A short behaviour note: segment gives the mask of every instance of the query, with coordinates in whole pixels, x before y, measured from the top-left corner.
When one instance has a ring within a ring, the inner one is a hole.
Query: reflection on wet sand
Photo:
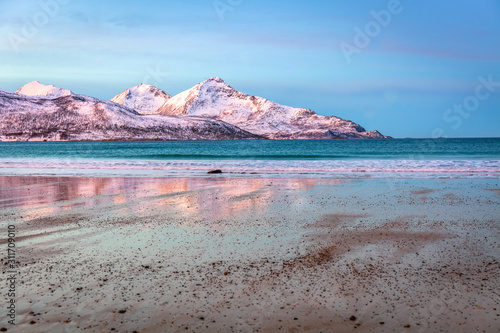
[[[393,180],[390,184],[384,180],[268,179],[186,178],[66,178],[0,177],[0,224],[16,224],[16,245],[19,249],[19,331],[34,332],[92,331],[151,332],[303,331],[374,332],[383,325],[387,332],[407,331],[409,326],[433,332],[446,331],[489,332],[498,325],[498,222],[500,198],[492,189],[500,188],[497,180]],[[448,311],[427,315],[437,301]],[[0,238],[0,247],[8,241]]]
[[[116,216],[125,217],[129,214],[134,215],[157,210],[167,205],[173,210],[186,217],[214,221],[227,219],[244,210],[257,211],[265,211],[266,207],[277,193],[273,185],[283,186],[288,190],[307,190],[321,181],[324,185],[325,180],[311,179],[242,179],[238,180],[221,178],[126,178],[54,177],[0,177],[0,209],[15,208],[25,220],[38,219],[72,211],[84,210],[88,207],[112,210]]]

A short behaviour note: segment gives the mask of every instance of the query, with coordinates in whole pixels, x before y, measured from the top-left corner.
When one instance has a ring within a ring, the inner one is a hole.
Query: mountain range
[[[308,109],[295,108],[278,104],[262,97],[250,96],[236,90],[219,78],[215,77],[202,82],[192,88],[173,96],[151,85],[141,84],[124,91],[108,101],[87,96],[74,94],[70,90],[44,85],[36,81],[27,84],[13,93],[0,90],[0,141],[76,141],[125,140],[223,140],[246,139],[319,139],[342,138],[388,138],[377,131],[368,131],[351,121],[332,116],[321,116]]]

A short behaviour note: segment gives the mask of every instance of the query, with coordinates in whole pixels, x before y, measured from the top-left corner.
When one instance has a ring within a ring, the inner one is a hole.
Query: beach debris
[[[222,170],[218,169],[216,170],[214,170],[208,171],[208,174],[219,174],[223,173]]]

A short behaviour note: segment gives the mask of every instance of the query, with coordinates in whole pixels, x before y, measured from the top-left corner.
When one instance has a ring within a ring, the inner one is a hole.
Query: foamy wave
[[[389,177],[430,178],[439,177],[462,178],[500,178],[500,160],[494,160],[338,160],[303,161],[239,160],[227,160],[223,161],[203,160],[179,161],[144,160],[117,160],[77,159],[0,159],[0,175],[66,175],[70,176],[79,175],[106,176],[206,176],[207,170],[220,169],[231,175],[238,176],[253,175],[257,174],[265,176],[287,176],[291,175],[316,177],[317,176],[328,176],[344,178],[382,178]]]

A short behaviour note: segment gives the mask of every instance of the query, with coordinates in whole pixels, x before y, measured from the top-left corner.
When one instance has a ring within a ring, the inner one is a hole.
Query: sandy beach
[[[7,292],[2,286],[1,327],[13,332],[373,332],[498,332],[500,328],[500,179],[386,179],[228,178],[218,176],[202,178],[162,178],[46,177],[0,176],[1,265],[7,268],[8,226],[15,226],[16,262],[16,326],[9,325],[6,309],[8,304]],[[8,275],[2,270],[2,285]]]

